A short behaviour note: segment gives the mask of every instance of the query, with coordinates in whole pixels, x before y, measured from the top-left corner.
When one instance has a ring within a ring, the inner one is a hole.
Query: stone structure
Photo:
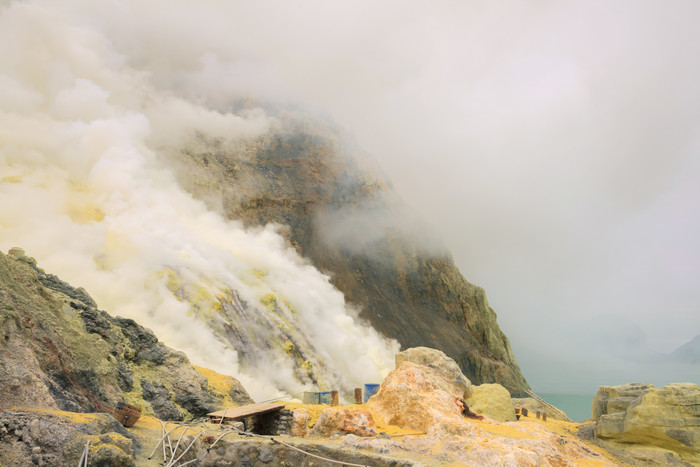
[[[294,419],[294,415],[292,411],[288,409],[282,409],[277,411],[260,414],[253,417],[254,421],[252,430],[251,431],[257,434],[268,435],[287,435],[291,434]]]

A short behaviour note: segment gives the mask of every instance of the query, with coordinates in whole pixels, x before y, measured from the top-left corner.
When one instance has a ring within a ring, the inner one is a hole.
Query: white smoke
[[[244,301],[254,304],[271,295],[289,305],[279,305],[287,313],[294,313],[296,325],[328,368],[328,380],[336,384],[378,381],[392,364],[398,344],[386,341],[368,326],[359,323],[344,302],[342,294],[330,285],[329,278],[309,265],[288,247],[272,226],[250,232],[210,211],[178,186],[167,161],[167,150],[179,147],[197,134],[230,140],[255,138],[267,132],[272,122],[260,109],[237,114],[206,106],[200,98],[160,86],[152,73],[138,67],[144,63],[184,71],[200,65],[197,61],[212,44],[199,42],[193,29],[158,55],[159,32],[143,30],[143,23],[123,21],[125,15],[142,18],[160,9],[167,15],[168,4],[142,2],[106,4],[100,14],[93,10],[98,6],[79,2],[14,2],[0,8],[0,188],[0,247],[20,246],[37,259],[40,266],[75,285],[85,287],[102,308],[115,315],[129,317],[152,329],[164,343],[186,352],[195,363],[241,378],[247,389],[259,400],[283,390],[293,395],[306,388],[295,376],[284,354],[263,355],[257,368],[239,368],[239,354],[213,334],[211,327],[221,325],[213,314],[199,313],[215,323],[193,317],[225,290],[237,290]],[[203,290],[204,297],[176,297],[173,281]],[[144,40],[142,46],[116,50],[115,43]],[[134,26],[116,37],[118,26]],[[237,97],[227,89],[221,99]],[[177,37],[176,31],[165,32],[167,38]],[[111,15],[124,22],[109,22]]]

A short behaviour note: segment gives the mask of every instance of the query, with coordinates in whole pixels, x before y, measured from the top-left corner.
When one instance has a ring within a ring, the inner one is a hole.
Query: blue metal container
[[[319,400],[318,404],[324,404],[331,405],[332,398],[331,397],[331,391],[326,391],[322,392],[319,392],[318,395]]]
[[[323,404],[332,405],[332,391],[325,391],[323,392],[304,392],[302,402],[305,404]]]
[[[372,396],[377,393],[380,387],[380,384],[365,384],[364,387],[364,394],[363,401],[366,403],[369,399]]]

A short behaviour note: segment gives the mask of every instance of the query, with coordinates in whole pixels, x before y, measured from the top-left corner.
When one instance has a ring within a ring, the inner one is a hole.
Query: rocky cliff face
[[[84,289],[75,288],[37,267],[33,259],[24,256],[12,257],[0,253],[0,388],[4,396],[0,400],[0,410],[7,410],[15,406],[65,410],[75,412],[107,412],[121,400],[139,406],[145,413],[169,420],[178,420],[202,415],[221,406],[225,399],[242,403],[250,400],[244,389],[233,379],[217,390],[209,385],[207,379],[194,368],[184,354],[173,350],[160,343],[154,334],[130,319],[116,318],[100,310]]]
[[[422,346],[440,349],[457,362],[469,379],[475,383],[499,382],[517,396],[528,386],[515,360],[507,338],[499,329],[494,311],[489,307],[484,290],[466,281],[446,251],[434,246],[436,242],[426,235],[417,222],[412,222],[384,178],[366,164],[363,154],[338,132],[299,116],[281,113],[279,127],[263,137],[234,148],[217,146],[216,142],[196,143],[179,155],[178,164],[182,165],[181,182],[193,195],[224,211],[226,216],[251,226],[279,223],[289,243],[321,270],[330,274],[334,285],[343,292],[347,301],[361,311],[360,315],[385,335],[399,341],[403,348]]]

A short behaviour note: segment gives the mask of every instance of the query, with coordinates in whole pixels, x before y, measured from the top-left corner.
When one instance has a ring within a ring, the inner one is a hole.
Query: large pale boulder
[[[452,384],[442,373],[435,369],[408,361],[403,361],[397,369],[389,373],[382,383],[378,393],[371,398],[367,405],[375,413],[379,414],[387,423],[426,432],[443,431],[445,426],[450,425],[449,431],[454,433],[459,431],[466,424],[460,408],[455,400],[462,397],[463,391]]]
[[[414,347],[398,353],[395,357],[396,368],[398,369],[402,363],[406,361],[431,368],[439,372],[442,376],[440,384],[449,386],[446,390],[454,393],[459,397],[465,399],[471,395],[472,387],[471,382],[464,375],[455,361],[440,350],[424,347]]]
[[[650,386],[640,392],[638,396],[630,401],[620,399],[629,397],[629,384],[622,387],[606,387],[605,391],[613,395],[602,407],[623,409],[600,415],[594,429],[594,435],[600,439],[630,445],[654,446],[676,452],[687,462],[700,462],[700,385],[689,383],[674,383],[659,389]],[[599,400],[603,400],[608,396],[603,395]]]
[[[515,421],[514,407],[508,390],[499,384],[484,384],[472,387],[472,394],[466,401],[472,411],[476,413],[501,422],[511,421]]]

